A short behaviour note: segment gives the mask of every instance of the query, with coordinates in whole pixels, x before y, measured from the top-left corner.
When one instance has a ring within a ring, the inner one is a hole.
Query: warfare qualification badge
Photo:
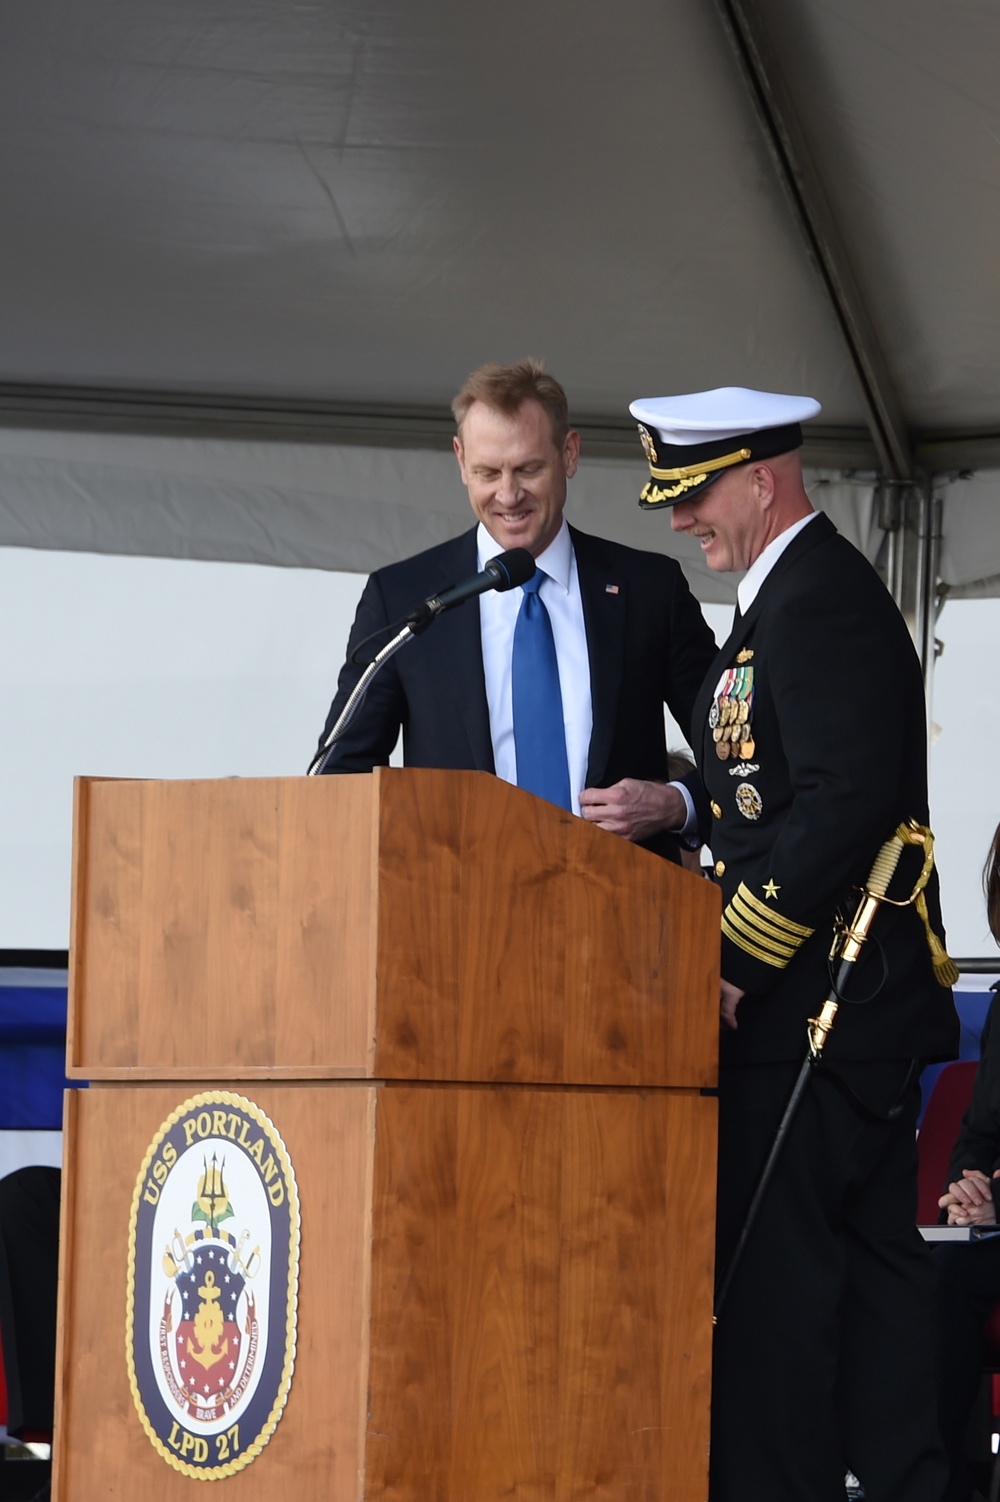
[[[188,1099],[171,1114],[153,1138],[137,1178],[130,1215],[126,1321],[126,1354],[131,1390],[140,1421],[155,1450],[175,1469],[194,1479],[214,1480],[235,1474],[258,1456],[280,1420],[290,1387],[295,1354],[299,1247],[299,1205],[295,1176],[283,1142],[268,1117],[245,1096],[213,1090]]]
[[[751,821],[755,821],[759,819],[762,812],[763,804],[760,794],[754,785],[748,782],[744,782],[736,787],[736,802],[738,810],[744,817]]]

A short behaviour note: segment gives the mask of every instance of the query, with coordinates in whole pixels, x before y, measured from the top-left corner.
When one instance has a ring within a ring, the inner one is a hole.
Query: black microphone
[[[481,573],[428,599],[402,623],[378,631],[359,643],[352,654],[352,661],[359,665],[358,658],[363,646],[387,630],[394,636],[368,664],[350,695],[338,719],[309,770],[309,775],[317,775],[324,770],[336,742],[344,733],[363,701],[369,685],[377,672],[401,647],[421,633],[442,613],[472,597],[492,589],[504,592],[528,582],[536,572],[535,560],[527,549],[517,548],[506,552],[489,561]]]
[[[482,572],[429,598],[405,620],[415,635],[424,630],[443,612],[489,590],[503,592],[522,585],[532,578],[536,570],[534,558],[527,549],[517,548],[508,551],[489,561]]]

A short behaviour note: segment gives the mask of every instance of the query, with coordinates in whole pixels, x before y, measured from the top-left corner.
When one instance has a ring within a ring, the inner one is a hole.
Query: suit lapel
[[[611,754],[617,720],[622,677],[627,605],[624,581],[617,577],[600,539],[579,532],[570,527],[578,571],[590,668],[593,722],[586,781],[588,786],[600,786]]]
[[[440,673],[447,679],[445,693],[452,699],[454,718],[464,726],[471,749],[474,767],[493,773],[495,769],[483,664],[479,606],[477,600],[471,600],[442,616],[428,629],[437,636],[435,657]],[[454,550],[440,555],[440,576],[431,588],[440,589],[459,582],[477,571],[476,528],[455,539]]]

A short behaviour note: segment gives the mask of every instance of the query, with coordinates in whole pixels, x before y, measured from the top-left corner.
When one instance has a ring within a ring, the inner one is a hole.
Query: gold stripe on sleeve
[[[723,929],[732,940],[744,948],[750,948],[761,957],[766,954],[770,963],[782,968],[795,956],[796,948],[761,931],[759,927],[749,923],[734,905],[730,904],[723,914]]]
[[[801,941],[812,936],[814,930],[780,914],[773,906],[769,906],[756,897],[745,884],[741,882],[736,896],[760,917],[768,926],[783,929],[789,936],[797,936]]]
[[[722,932],[734,943],[746,952],[776,968],[784,969],[814,930],[785,917],[756,898],[745,883],[741,883],[722,916]]]

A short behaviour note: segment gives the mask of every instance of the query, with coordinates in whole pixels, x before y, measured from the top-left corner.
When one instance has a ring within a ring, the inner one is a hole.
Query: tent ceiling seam
[[[829,301],[857,380],[883,471],[893,479],[912,481],[915,477],[914,459],[907,427],[897,393],[818,172],[807,147],[752,0],[716,0],[725,31],[745,81],[761,129],[808,254]]]
[[[234,395],[0,383],[0,429],[109,433],[283,443],[322,443],[439,451],[450,448],[455,423],[447,407],[307,401]],[[982,469],[1000,469],[1000,431],[915,434],[915,457],[929,474],[951,475]],[[880,457],[867,428],[810,423],[806,429],[803,456],[806,465],[822,469],[876,471]],[[593,413],[574,416],[574,426],[581,432],[586,457],[643,462],[632,420],[613,414]]]

